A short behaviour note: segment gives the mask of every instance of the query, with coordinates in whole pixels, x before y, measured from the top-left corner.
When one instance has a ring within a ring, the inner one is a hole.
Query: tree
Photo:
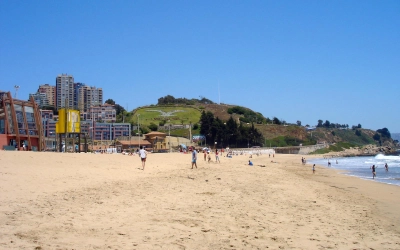
[[[324,124],[324,127],[329,128],[330,127],[330,123],[327,119]]]
[[[355,135],[360,136],[361,136],[361,131],[357,129],[356,130]]]
[[[362,128],[362,125],[360,124],[358,124],[357,128]]]
[[[299,126],[301,126],[301,121],[299,120],[295,123]]]
[[[147,127],[152,131],[157,131],[158,130],[158,126],[156,124],[152,123],[149,123],[151,124]]]
[[[115,101],[112,99],[108,99],[104,102],[111,105],[115,105]]]
[[[373,137],[374,140],[376,141],[380,141],[380,137],[381,138],[379,134],[377,133],[375,133]]]
[[[281,121],[276,117],[273,117],[273,123],[279,125],[281,125]]]
[[[125,110],[123,107],[118,104],[115,104],[116,113],[117,115],[122,114]]]
[[[322,127],[323,125],[323,120],[318,120],[317,128],[318,127]]]
[[[384,129],[378,129],[376,132],[380,133],[382,136],[383,137],[389,138],[390,140],[391,136],[391,135],[388,129],[386,128],[382,128]]]

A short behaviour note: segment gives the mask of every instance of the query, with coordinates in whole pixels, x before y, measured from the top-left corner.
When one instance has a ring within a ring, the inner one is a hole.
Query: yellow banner
[[[56,124],[56,133],[80,133],[80,112],[77,110],[69,110],[66,113],[66,109],[60,109],[59,112],[59,118],[57,123]]]

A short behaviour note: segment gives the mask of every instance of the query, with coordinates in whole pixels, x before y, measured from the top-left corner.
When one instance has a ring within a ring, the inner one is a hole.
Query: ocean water
[[[350,157],[337,158],[321,159],[311,159],[306,162],[309,164],[315,164],[324,166],[328,168],[328,159],[331,163],[331,168],[338,169],[347,171],[343,174],[354,176],[363,179],[368,180],[380,182],[388,184],[396,185],[400,186],[400,156],[388,156],[380,154],[374,156]],[[373,180],[372,175],[372,170],[369,168],[373,165],[377,166],[376,167],[376,176],[374,180]],[[389,171],[387,173],[384,166],[387,162]]]

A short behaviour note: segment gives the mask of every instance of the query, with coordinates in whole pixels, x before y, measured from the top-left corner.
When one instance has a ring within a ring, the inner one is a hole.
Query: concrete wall
[[[239,149],[233,148],[230,150],[239,151],[243,151],[248,153],[250,152],[254,153],[257,151],[261,150],[264,152],[274,152],[282,154],[300,154],[305,155],[315,151],[318,149],[325,148],[329,146],[328,144],[317,144],[319,145],[303,146],[284,147],[268,148],[260,148],[256,149],[252,148],[241,148]]]

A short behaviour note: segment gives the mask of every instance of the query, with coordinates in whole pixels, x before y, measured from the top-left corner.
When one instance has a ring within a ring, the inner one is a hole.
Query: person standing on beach
[[[142,166],[142,170],[144,170],[146,161],[147,153],[147,151],[142,147],[144,146],[140,146],[139,154],[141,159]]]
[[[217,148],[215,152],[216,163],[220,163],[219,157],[219,153]]]
[[[376,169],[375,165],[372,165],[370,168],[372,169],[373,179],[376,177]]]
[[[205,150],[203,150],[204,157],[204,161],[206,161],[207,151]]]
[[[198,151],[194,150],[192,152],[192,170],[194,166],[197,168],[197,162],[196,164],[197,158],[197,152]]]
[[[388,165],[389,164],[385,163],[385,169],[387,173],[388,171]]]
[[[312,168],[313,174],[315,174],[315,163]]]

